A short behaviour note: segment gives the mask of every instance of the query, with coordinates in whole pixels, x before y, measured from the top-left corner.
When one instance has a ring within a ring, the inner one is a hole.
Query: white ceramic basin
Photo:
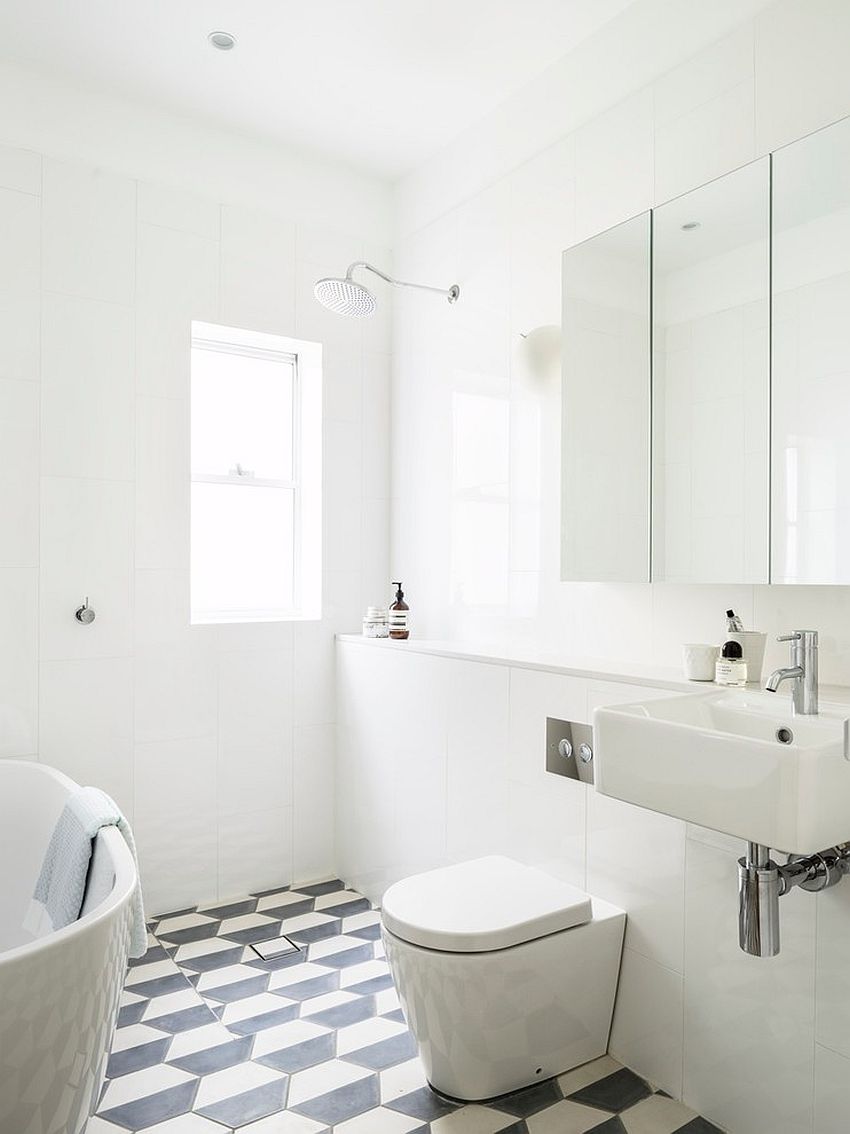
[[[719,689],[704,694],[684,695],[595,710],[594,739],[597,790],[601,793],[783,851],[808,854],[850,839],[850,761],[846,760],[848,708],[826,705],[817,716],[793,716],[790,701],[776,694]]]

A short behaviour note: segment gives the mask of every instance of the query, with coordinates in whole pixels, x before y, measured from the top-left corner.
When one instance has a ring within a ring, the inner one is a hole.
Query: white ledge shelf
[[[621,683],[681,692],[708,691],[714,687],[710,682],[688,681],[676,668],[584,657],[574,657],[546,652],[446,640],[410,639],[403,641],[369,638],[356,634],[337,634],[337,642],[403,653],[417,653],[488,664],[543,671],[590,680]],[[823,685],[819,688],[821,701],[836,704],[850,704],[850,686]],[[786,686],[776,696],[787,697],[791,694]]]

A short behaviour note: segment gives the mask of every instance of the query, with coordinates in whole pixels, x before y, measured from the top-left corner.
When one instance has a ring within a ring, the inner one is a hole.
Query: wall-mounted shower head
[[[344,278],[326,277],[318,280],[314,286],[314,295],[321,304],[333,312],[353,317],[364,317],[372,315],[376,308],[376,300],[367,288],[353,279],[353,271],[358,268],[362,268],[375,274],[393,286],[407,287],[436,292],[447,297],[449,303],[454,303],[459,297],[459,285],[444,289],[397,280],[364,261],[359,261],[350,265]]]
[[[324,306],[335,313],[355,317],[364,317],[372,315],[376,308],[376,300],[370,291],[364,286],[348,277],[344,278],[325,277],[317,281],[314,287],[314,293],[317,300]]]

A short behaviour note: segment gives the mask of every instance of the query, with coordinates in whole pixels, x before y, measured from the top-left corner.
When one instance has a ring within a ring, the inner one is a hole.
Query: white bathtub
[[[105,828],[96,839],[83,913],[76,923],[35,940],[22,926],[50,836],[69,793],[78,785],[52,768],[16,760],[0,760],[0,1134],[81,1134],[100,1091],[128,958],[132,897],[136,881],[135,864],[117,828]]]

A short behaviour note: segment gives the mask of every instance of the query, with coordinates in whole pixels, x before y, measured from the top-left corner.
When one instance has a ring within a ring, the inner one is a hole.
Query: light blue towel
[[[48,847],[36,887],[31,910],[27,918],[27,927],[37,935],[63,928],[78,919],[82,909],[94,840],[100,829],[106,826],[116,826],[123,836],[135,860],[138,879],[138,865],[134,840],[130,825],[114,801],[99,789],[85,786],[70,797],[61,814]],[[130,957],[142,957],[147,949],[147,935],[140,882],[137,880],[133,901],[133,921],[131,935]]]

